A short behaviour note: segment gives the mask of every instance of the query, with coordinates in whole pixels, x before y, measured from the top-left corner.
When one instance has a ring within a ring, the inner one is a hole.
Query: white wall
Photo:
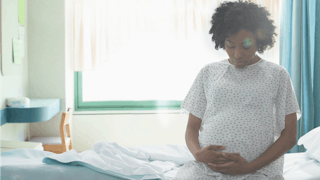
[[[56,99],[61,99],[61,110],[65,111],[65,102],[66,98],[65,89],[65,32],[64,9],[64,0],[29,0],[28,5],[28,10],[29,30],[28,35],[29,39],[28,43],[29,51],[29,69],[28,67],[29,75],[29,97],[32,99],[41,98]],[[60,112],[50,120],[43,122],[30,124],[30,130],[31,136],[59,136],[59,127],[61,115],[63,113]]]
[[[174,144],[185,145],[185,133],[187,122],[187,115],[173,114],[160,114],[156,115],[150,114],[141,115],[74,115],[73,122],[74,148],[79,151],[91,149],[94,143],[101,140],[116,142],[120,145],[126,147],[140,145],[157,145]]]
[[[6,108],[6,99],[12,97],[18,97],[22,96],[24,97],[28,96],[28,46],[25,46],[25,56],[22,60],[22,64],[23,68],[22,73],[18,75],[4,76],[0,75],[0,91],[1,109]],[[0,140],[18,140],[22,141],[26,140],[27,136],[27,132],[28,124],[24,123],[19,123],[11,124],[13,123],[8,123],[1,126],[0,129],[1,135]],[[30,0],[25,0],[25,34],[29,33],[28,32],[28,1]],[[29,37],[25,36],[25,42],[28,42],[28,38]],[[1,0],[4,1],[13,1],[11,0]]]
[[[73,40],[72,31],[73,31],[72,27],[73,21],[72,0],[65,0],[65,9],[64,7],[65,15],[65,65],[65,91],[66,103],[66,107],[70,107],[74,109],[74,81],[73,62],[72,58],[73,56]]]

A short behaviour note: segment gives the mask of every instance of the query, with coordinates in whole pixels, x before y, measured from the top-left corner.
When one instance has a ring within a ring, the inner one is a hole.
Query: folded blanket
[[[153,146],[141,146],[125,148],[120,146],[114,142],[100,141],[93,145],[92,150],[88,150],[78,154],[75,150],[68,151],[64,153],[51,155],[44,158],[42,162],[44,163],[51,164],[61,163],[71,165],[82,165],[98,172],[112,175],[124,178],[133,179],[165,179],[164,173],[172,169],[177,166],[184,164],[186,162],[194,159],[192,155],[186,146],[173,145]]]
[[[127,154],[138,159],[143,160],[156,161],[154,160],[163,161],[170,161],[174,163],[179,166],[183,165],[184,163],[189,161],[191,160],[195,160],[193,156],[187,147],[188,146],[174,145],[170,144],[164,145],[149,145],[137,146],[129,147],[125,148],[120,146],[116,143],[115,142],[99,141],[93,146],[92,150],[98,153],[102,148],[104,146],[111,144],[123,153]]]

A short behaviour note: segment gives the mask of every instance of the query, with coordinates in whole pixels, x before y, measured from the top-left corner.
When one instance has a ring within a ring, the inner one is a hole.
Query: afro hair
[[[216,12],[212,15],[211,22],[211,28],[208,34],[212,34],[212,41],[215,42],[215,49],[223,48],[225,51],[225,39],[229,37],[237,34],[242,29],[253,33],[256,40],[257,50],[261,55],[267,48],[268,45],[270,50],[272,48],[275,42],[275,39],[273,35],[278,36],[275,32],[275,28],[276,28],[273,24],[273,20],[269,19],[270,14],[264,7],[260,7],[256,4],[251,2],[244,2],[240,0],[237,2],[225,2],[221,3],[219,7],[215,10]]]

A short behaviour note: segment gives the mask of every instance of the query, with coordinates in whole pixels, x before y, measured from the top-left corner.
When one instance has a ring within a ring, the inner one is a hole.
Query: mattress
[[[56,179],[63,180],[86,180],[90,179],[99,180],[124,180],[125,178],[118,177],[97,172],[85,167],[81,166],[56,165],[42,164],[39,162],[36,166],[34,163],[33,167],[36,169],[31,170],[27,168],[28,164],[11,165],[7,166],[5,165],[1,167],[1,180],[25,180],[29,179],[36,180],[58,180]],[[179,167],[177,167],[172,170],[165,173],[165,180],[169,180],[173,178],[179,169]]]
[[[82,180],[92,179],[99,180],[116,180],[125,179],[118,177],[101,173],[82,166],[73,166],[62,164],[46,164],[41,161],[46,156],[48,152],[37,150],[29,150],[35,152],[36,158],[30,159],[20,157],[19,154],[8,156],[2,152],[1,155],[1,180],[9,180],[16,179],[25,180],[23,179],[42,180],[44,179],[49,180],[73,180],[71,179]],[[305,153],[289,153],[285,154],[284,169],[284,176],[285,180],[320,180],[320,162],[309,158],[305,156]],[[169,171],[165,172],[165,180],[169,180],[173,178],[178,171],[182,166],[178,166]]]

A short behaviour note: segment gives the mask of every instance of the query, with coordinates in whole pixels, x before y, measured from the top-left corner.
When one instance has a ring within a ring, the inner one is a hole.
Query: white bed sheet
[[[74,150],[69,151],[62,154],[55,154],[51,152],[37,150],[27,148],[15,149],[1,153],[1,163],[2,167],[0,172],[1,180],[24,179],[43,180],[45,176],[45,180],[69,180],[73,179],[82,180],[86,180],[90,177],[94,177],[95,180],[104,179],[116,180],[121,179],[158,179],[169,180],[174,177],[177,171],[176,167],[182,166],[187,161],[195,159],[186,146],[172,145],[131,147],[125,148],[118,145],[112,142],[100,141],[94,145],[93,150],[89,150],[81,153],[79,153]],[[162,170],[159,175],[146,168],[150,164],[157,170]],[[108,167],[113,167],[113,169],[108,169]],[[127,168],[129,163],[131,166]],[[140,174],[136,173],[140,170]]]
[[[320,162],[317,161],[313,159],[308,158],[303,151],[300,153],[289,153],[285,154],[284,165],[284,176],[285,180],[320,180]]]

